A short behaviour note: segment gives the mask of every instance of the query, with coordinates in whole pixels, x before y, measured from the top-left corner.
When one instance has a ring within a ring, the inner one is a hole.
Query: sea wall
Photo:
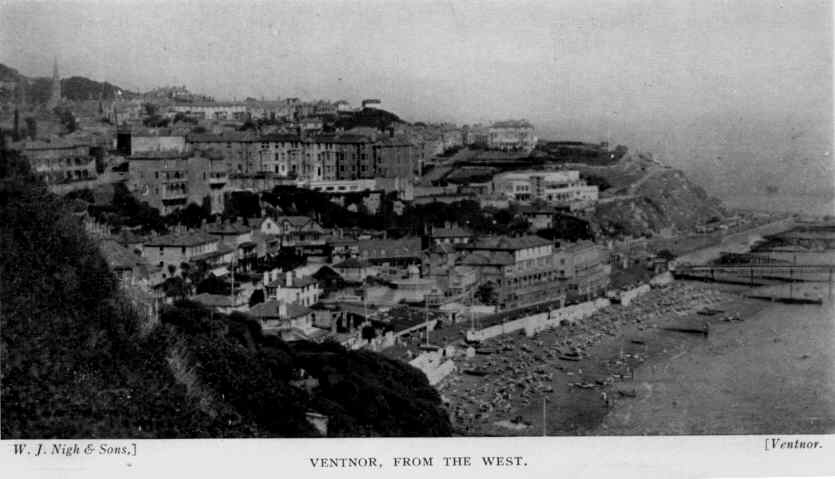
[[[652,290],[649,284],[643,284],[639,286],[619,293],[619,303],[623,306],[628,306],[636,298]]]
[[[425,352],[419,355],[409,363],[409,364],[422,371],[426,376],[430,384],[434,386],[455,370],[456,366],[452,359],[445,355],[442,349],[437,351]]]
[[[671,272],[668,271],[657,275],[650,279],[650,286],[662,286],[670,284],[675,280]]]
[[[556,327],[564,323],[572,323],[582,320],[602,308],[610,305],[610,301],[606,299],[598,299],[577,304],[521,318],[475,331],[468,331],[466,337],[468,341],[481,341],[505,334],[521,331],[530,336],[547,329]]]

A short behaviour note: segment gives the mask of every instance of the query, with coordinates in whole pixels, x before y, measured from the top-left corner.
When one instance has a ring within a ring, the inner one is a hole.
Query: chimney
[[[269,272],[267,271],[266,270],[263,274],[263,283],[265,287],[268,283],[269,285],[270,279]]]
[[[278,313],[280,318],[286,318],[288,314],[287,311],[287,305],[285,301],[280,301],[278,305]]]
[[[292,286],[293,281],[294,277],[294,272],[291,270],[286,272],[285,277],[285,281],[287,287]]]

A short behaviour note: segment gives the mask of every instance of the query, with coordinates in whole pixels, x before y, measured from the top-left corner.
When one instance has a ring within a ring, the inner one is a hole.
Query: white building
[[[202,102],[198,103],[189,103],[172,105],[171,110],[175,113],[182,113],[192,118],[210,120],[246,120],[248,116],[247,104],[242,103],[210,102]]]
[[[535,148],[538,140],[534,132],[534,128],[532,124],[525,120],[508,120],[495,123],[489,127],[487,142],[488,149],[516,152],[530,152]]]
[[[587,185],[585,181],[580,178],[578,171],[521,171],[504,173],[494,176],[492,184],[493,192],[498,195],[509,200],[525,203],[540,200],[556,206],[566,206],[572,211],[586,208],[595,204],[598,199],[598,187],[593,185]]]
[[[264,272],[264,283],[266,286],[268,298],[281,302],[309,307],[317,303],[322,295],[322,291],[315,279],[309,276],[297,276],[294,271],[288,271],[282,275],[275,270],[273,272]]]

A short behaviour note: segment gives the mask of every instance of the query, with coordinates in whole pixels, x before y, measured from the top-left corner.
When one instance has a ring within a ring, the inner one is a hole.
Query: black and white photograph
[[[835,166],[833,162],[833,5],[827,0],[382,1],[0,0],[0,366],[0,436],[4,457],[28,468],[74,460],[72,473],[85,477],[100,459],[135,467],[152,448],[191,438],[190,447],[216,459],[226,445],[303,444],[298,475],[340,471],[439,474],[471,463],[455,454],[456,445],[530,444],[538,459],[499,451],[472,458],[471,475],[497,466],[509,476],[548,463],[550,440],[657,438],[692,440],[751,437],[751,449],[799,462],[835,447],[835,361]],[[316,444],[345,445],[368,438],[379,456],[348,457],[316,450]],[[415,454],[397,437],[437,444],[435,456]]]

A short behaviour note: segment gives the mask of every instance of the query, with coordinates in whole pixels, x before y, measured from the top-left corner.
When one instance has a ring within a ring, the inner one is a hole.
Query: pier
[[[679,265],[672,272],[676,279],[684,279],[747,285],[754,286],[762,286],[790,282],[825,282],[832,283],[835,272],[835,265],[793,264],[745,264],[741,265]]]

